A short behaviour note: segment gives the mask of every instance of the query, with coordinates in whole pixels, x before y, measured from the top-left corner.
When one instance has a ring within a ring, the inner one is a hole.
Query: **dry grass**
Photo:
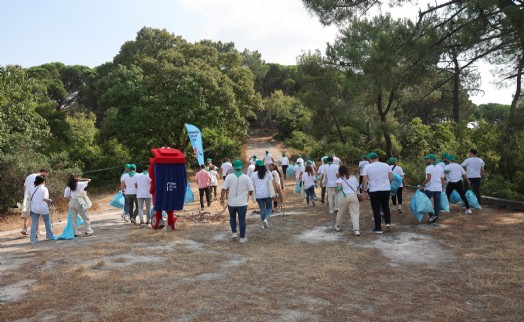
[[[441,229],[419,229],[411,214],[394,215],[396,228],[392,233],[376,236],[366,232],[371,225],[368,202],[362,203],[361,222],[363,235],[358,239],[345,229],[340,241],[313,243],[300,241],[295,237],[306,230],[334,223],[324,207],[308,208],[289,192],[287,209],[298,215],[272,217],[270,230],[264,231],[259,228],[257,215],[248,218],[248,243],[243,245],[230,240],[228,224],[217,221],[199,222],[183,221],[180,230],[174,234],[131,227],[114,218],[114,231],[98,229],[96,236],[72,241],[41,243],[37,248],[24,246],[17,250],[17,255],[32,258],[15,270],[0,272],[3,286],[25,279],[36,279],[22,300],[1,307],[0,320],[98,320],[155,321],[174,320],[197,321],[310,321],[520,321],[524,313],[523,242],[524,214],[487,209],[473,216],[459,215],[460,209],[443,216]],[[411,241],[416,243],[429,238],[451,257],[434,265],[405,262],[395,267],[372,243],[383,238],[393,238],[404,231],[421,234]],[[213,213],[222,209],[215,203],[209,212]],[[336,234],[329,230],[325,234]]]

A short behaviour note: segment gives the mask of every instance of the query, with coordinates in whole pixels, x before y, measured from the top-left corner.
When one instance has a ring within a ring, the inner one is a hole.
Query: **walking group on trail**
[[[267,150],[260,160],[255,154],[248,160],[246,172],[242,161],[225,159],[220,166],[220,176],[223,181],[220,193],[220,204],[229,210],[232,237],[242,243],[247,242],[246,217],[250,198],[258,204],[261,229],[270,229],[270,217],[273,212],[281,212],[284,204],[283,194],[286,180],[294,178],[294,191],[301,196],[307,206],[317,207],[317,191],[320,191],[320,203],[327,206],[327,214],[336,216],[334,230],[340,233],[349,214],[355,236],[360,236],[360,203],[368,199],[373,213],[374,225],[371,233],[382,234],[382,217],[387,231],[392,229],[392,212],[403,213],[403,190],[406,174],[395,157],[389,158],[387,163],[380,161],[377,153],[373,152],[361,156],[361,161],[356,166],[346,165],[334,154],[323,156],[319,168],[309,156],[305,159],[299,154],[293,163],[284,152],[278,163]],[[462,201],[467,215],[473,214],[471,208],[481,208],[480,184],[484,171],[484,161],[477,157],[477,150],[471,149],[468,158],[458,165],[455,156],[444,152],[439,161],[434,153],[423,157],[426,163],[425,178],[417,188],[424,194],[416,194],[411,203],[412,212],[421,219],[426,213],[430,215],[428,224],[436,225],[442,210],[448,208],[449,201],[456,202]],[[163,222],[154,223],[152,216],[155,212],[151,190],[154,180],[149,173],[149,165],[144,165],[138,174],[136,164],[126,164],[120,179],[120,185],[123,211],[121,216],[125,221],[143,227],[149,225],[158,230],[166,226]],[[49,207],[54,204],[45,185],[49,169],[42,169],[37,173],[29,175],[24,183],[24,199],[22,216],[24,223],[22,234],[27,234],[28,219],[32,219],[30,243],[38,243],[38,219],[42,216],[46,229],[46,239],[57,239],[51,229]],[[69,199],[69,221],[75,238],[81,235],[88,236],[94,234],[88,213],[91,203],[85,191],[90,179],[71,175],[64,191],[64,197]],[[218,167],[212,164],[212,159],[207,159],[195,176],[194,180],[199,190],[200,208],[209,207],[217,198],[219,179]],[[177,221],[175,216],[166,228],[169,232],[177,229]],[[418,207],[419,200],[424,201],[430,208]],[[472,190],[465,190],[463,179]]]

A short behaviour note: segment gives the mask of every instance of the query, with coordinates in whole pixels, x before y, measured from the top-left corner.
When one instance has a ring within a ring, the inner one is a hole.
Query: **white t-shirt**
[[[304,189],[307,189],[315,185],[315,179],[316,179],[314,174],[311,175],[306,172],[305,171],[302,175],[302,180],[304,183]]]
[[[248,176],[243,174],[238,177],[234,173],[227,175],[222,187],[223,190],[228,190],[228,205],[234,207],[240,207],[248,205],[248,196],[249,192],[253,191],[252,182]]]
[[[25,195],[29,194],[30,189],[34,187],[34,182],[38,174],[30,174],[30,175],[26,177],[24,185],[25,187],[24,195],[25,193]]]
[[[136,178],[135,182],[137,185],[137,198],[152,198],[152,195],[150,194],[151,180],[151,179],[147,173],[147,175],[142,173],[141,174],[137,174],[132,178]]]
[[[253,185],[255,193],[255,198],[258,199],[266,198],[270,197],[269,192],[268,186],[268,182],[269,180],[273,180],[273,178],[270,172],[266,172],[266,174],[264,178],[263,179],[259,179],[258,174],[258,170],[251,175],[252,186]]]
[[[278,172],[276,171],[278,170],[274,170],[270,173],[272,173],[273,179],[278,186],[282,185],[281,184],[280,176]]]
[[[250,163],[248,164],[255,166],[256,162],[256,160],[252,159],[251,158],[248,162]]]
[[[368,186],[370,192],[383,191],[390,191],[391,189],[390,184],[389,173],[393,173],[389,165],[385,163],[381,162],[374,162],[364,167],[363,176],[368,176]]]
[[[218,172],[215,170],[210,170],[209,173],[211,177],[211,181],[210,186],[217,186],[218,184]]]
[[[302,166],[304,165],[304,159],[302,158],[298,158],[296,162],[298,163],[299,161]]]
[[[48,205],[43,199],[49,199],[49,193],[47,187],[42,185],[35,187],[34,186],[29,190],[30,198],[32,195],[31,207],[31,211],[36,214],[45,215],[49,214],[49,210]]]
[[[300,179],[302,174],[305,170],[305,167],[301,165],[302,166],[295,166],[294,169],[296,179],[298,180]]]
[[[86,181],[79,181],[77,184],[75,191],[71,191],[70,187],[68,186],[65,188],[64,193],[64,197],[68,198],[75,199],[78,197],[78,194],[83,192],[88,185],[88,182]]]
[[[289,159],[286,157],[282,157],[280,161],[280,162],[282,166],[289,165]]]
[[[333,158],[333,164],[334,164],[338,166],[342,165],[341,164],[341,162],[340,158],[339,158],[335,156]]]
[[[369,161],[364,160],[359,162],[359,173],[361,177],[363,174],[364,169],[366,165],[369,165]]]
[[[327,178],[326,183],[326,187],[331,188],[336,186],[337,182],[337,176],[339,168],[339,166],[335,164],[328,164],[324,166],[324,174]]]
[[[467,177],[470,178],[480,178],[481,176],[481,170],[485,165],[484,161],[481,159],[477,157],[473,157],[465,160],[464,161],[461,165],[463,166],[461,167],[466,167],[467,173]]]
[[[269,165],[273,163],[273,158],[271,154],[264,155],[264,159],[263,157],[264,163],[265,165]]]
[[[355,178],[356,177],[352,175],[347,179],[343,179],[341,178],[337,179],[337,184],[341,184],[342,190],[346,195],[349,194],[354,194],[358,191],[359,185],[359,181]]]
[[[402,179],[404,178],[405,174],[403,170],[400,166],[396,165],[398,166],[391,165],[392,173],[395,174],[396,174],[402,178]],[[403,180],[400,186],[398,187],[403,187]]]
[[[437,164],[437,165],[443,168],[444,170],[446,167],[446,163],[442,161]]]
[[[123,175],[122,180],[125,184],[125,194],[136,194],[137,192],[137,190],[135,186],[135,181],[134,177],[138,175],[139,174],[135,174],[132,178],[129,174],[130,173],[127,173]]]
[[[249,165],[246,172],[247,176],[250,178],[252,173],[253,173],[255,169],[255,165],[253,164],[251,165]]]
[[[426,175],[431,173],[431,179],[426,185],[424,190],[436,192],[442,191],[442,184],[441,179],[444,178],[444,171],[440,166],[434,165],[430,165],[426,167],[426,172],[425,170]]]
[[[466,174],[464,168],[460,165],[456,163],[450,163],[445,167],[445,171],[447,171],[447,172],[446,176],[449,182],[453,182],[453,183],[457,182],[461,180],[463,175]]]
[[[229,162],[223,162],[221,166],[221,173],[223,177],[227,176],[228,171],[233,168],[232,164]]]

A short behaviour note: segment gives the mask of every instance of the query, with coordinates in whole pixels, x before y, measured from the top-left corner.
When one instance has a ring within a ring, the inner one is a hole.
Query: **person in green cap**
[[[372,232],[378,234],[382,234],[381,221],[381,209],[383,212],[387,230],[391,230],[391,215],[389,205],[389,197],[391,193],[391,183],[393,180],[392,170],[387,163],[380,162],[377,153],[371,152],[368,156],[370,162],[371,163],[364,168],[363,177],[363,185],[364,195],[369,195],[369,197],[373,213],[375,226]]]
[[[456,190],[460,196],[466,207],[465,215],[473,214],[466,196],[462,179],[463,178],[468,182],[467,174],[463,167],[459,164],[455,162],[455,157],[452,155],[447,155],[447,160],[449,163],[445,168],[444,172],[447,180],[446,190],[445,191],[449,201],[452,191]]]
[[[136,175],[136,167],[135,163],[130,165],[130,170],[128,173],[124,174],[121,183],[121,188],[125,193],[125,197],[128,203],[129,207],[129,214],[131,223],[136,224],[136,217],[138,213],[137,193],[137,189],[135,183],[136,178],[132,178]]]
[[[447,159],[448,155],[448,154],[449,153],[445,152],[441,155],[441,160],[437,162],[437,165],[443,168],[444,170],[446,166],[449,162]]]
[[[270,216],[272,212],[272,198],[269,187],[270,183],[274,188],[274,183],[272,175],[270,171],[266,169],[262,160],[257,160],[255,167],[255,172],[251,176],[251,180],[254,190],[255,198],[259,206],[262,226],[263,229],[268,229],[269,225],[268,221]]]
[[[361,160],[359,163],[359,185],[360,193],[364,192],[363,191],[362,186],[363,178],[363,174],[364,168],[368,165],[369,165],[368,157],[367,155],[363,155],[361,156]]]
[[[427,165],[425,170],[426,178],[418,188],[425,193],[430,199],[433,198],[434,206],[434,214],[430,216],[428,223],[431,224],[436,224],[438,220],[440,211],[441,194],[445,185],[445,181],[444,170],[439,166],[435,164],[437,157],[433,154],[429,154],[424,157]]]
[[[281,165],[284,178],[285,179],[287,179],[287,170],[289,166],[289,159],[284,152],[283,154],[282,152],[282,157],[280,161],[280,165]]]
[[[296,163],[300,162],[300,163],[303,167],[305,163],[304,160],[300,154],[299,154],[297,158]]]
[[[272,155],[266,149],[263,159],[264,165],[265,165],[268,170],[269,168],[269,166],[275,162]]]
[[[401,167],[397,165],[398,159],[394,157],[392,157],[387,161],[390,165],[393,174],[396,174],[402,178],[402,182],[399,187],[397,191],[396,195],[392,195],[393,211],[399,210],[397,211],[402,214],[403,191],[403,182],[405,174],[402,168],[403,167]],[[398,201],[398,209],[397,206],[397,199]]]
[[[242,173],[242,169],[243,165],[241,160],[235,160],[233,164],[234,172],[226,176],[226,178],[222,186],[220,201],[221,205],[225,206],[227,197],[227,205],[230,216],[230,225],[232,233],[232,239],[240,238],[238,242],[243,243],[247,242],[246,233],[246,217],[249,197],[254,191],[251,179],[246,175]],[[238,221],[240,237],[237,232],[237,214],[238,216]]]
[[[122,219],[126,222],[128,222],[130,218],[129,213],[129,204],[126,198],[125,197],[125,191],[121,189],[123,197],[124,197],[124,207],[123,211],[121,215]],[[123,173],[121,175],[119,183],[119,188],[121,187],[121,183],[124,177],[130,170],[130,168],[131,164],[125,164],[125,168]]]
[[[253,155],[249,160],[249,162],[248,160],[249,164],[255,166],[255,164],[257,160],[257,156],[255,155]]]

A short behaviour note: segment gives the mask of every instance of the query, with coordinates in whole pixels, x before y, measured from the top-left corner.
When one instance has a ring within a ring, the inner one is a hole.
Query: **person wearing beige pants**
[[[85,235],[88,236],[92,235],[93,231],[90,224],[90,219],[86,209],[84,210],[77,199],[71,199],[69,202],[69,210],[71,215],[72,225],[74,232],[74,236],[78,236],[79,234],[77,222],[78,214],[81,217],[84,223],[83,225],[85,230]]]
[[[84,191],[88,184],[92,180],[85,178],[81,178],[78,176],[72,174],[69,179],[68,184],[64,191],[64,197],[69,198],[69,202],[68,206],[69,210],[75,237],[79,236],[77,220],[79,214],[84,222],[85,236],[90,236],[94,233],[91,227],[90,220],[87,210],[91,205],[90,201],[87,197],[86,192]],[[80,197],[82,200],[82,205],[79,201]]]
[[[357,194],[359,183],[355,175],[349,175],[349,169],[345,166],[341,166],[338,171],[337,190],[340,191],[339,204],[339,210],[337,214],[335,230],[340,231],[344,220],[344,216],[349,212],[351,219],[354,232],[356,236],[360,236],[359,221],[360,212],[359,207],[359,202]]]

